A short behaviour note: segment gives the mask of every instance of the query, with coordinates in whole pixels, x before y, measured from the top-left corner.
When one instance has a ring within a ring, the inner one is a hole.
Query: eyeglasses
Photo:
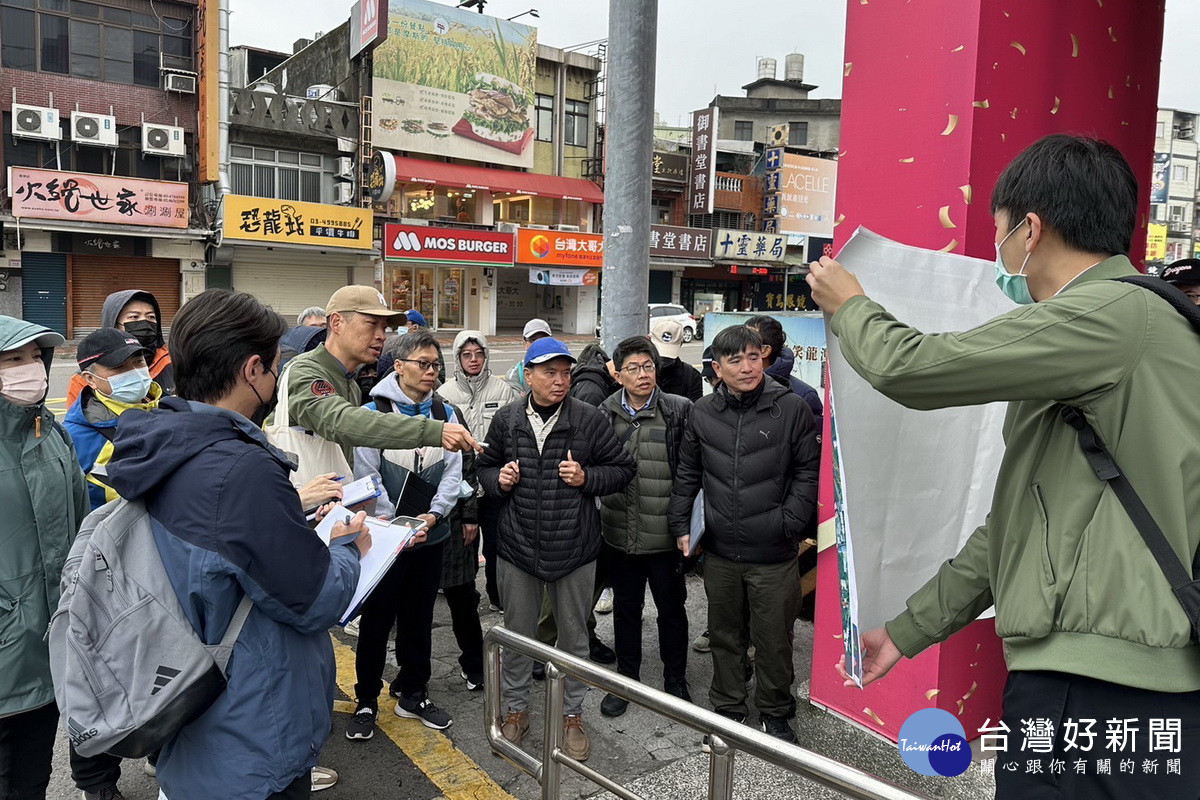
[[[439,362],[434,361],[407,359],[395,359],[398,361],[415,364],[418,366],[421,372],[427,372],[432,370],[436,370],[440,367]]]
[[[631,376],[635,376],[639,374],[653,375],[656,371],[656,367],[654,363],[646,363],[642,364],[630,364],[620,370],[627,375]]]

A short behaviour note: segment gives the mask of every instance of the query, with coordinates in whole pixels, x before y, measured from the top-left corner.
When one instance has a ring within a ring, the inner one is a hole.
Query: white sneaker
[[[355,618],[343,628],[344,633],[349,636],[357,637],[359,634],[359,618]]]
[[[595,606],[595,612],[601,614],[607,614],[612,612],[613,608],[613,593],[611,588],[604,588]]]
[[[337,772],[331,768],[320,766],[312,767],[310,774],[311,778],[311,792],[314,793],[330,788],[338,782],[339,776]]]

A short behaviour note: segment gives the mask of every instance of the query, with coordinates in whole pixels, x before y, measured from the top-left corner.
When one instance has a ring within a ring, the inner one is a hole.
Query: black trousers
[[[485,587],[490,604],[501,606],[496,576],[497,544],[500,514],[504,503],[503,499],[485,495],[479,499],[477,509],[483,555],[485,559]]]
[[[642,621],[645,593],[648,584],[656,608],[660,656],[664,666],[664,678],[681,679],[685,677],[688,645],[688,623],[685,606],[686,587],[682,570],[682,554],[677,550],[661,553],[631,555],[605,544],[614,602],[614,625],[617,668],[620,674],[640,680],[640,669],[642,657]]]
[[[78,755],[73,746],[68,744],[70,766],[73,780],[77,788],[88,793],[99,794],[103,789],[116,787],[121,775],[122,758],[104,753],[91,757]],[[155,752],[148,757],[148,762],[152,765],[156,765],[159,753]]]
[[[450,611],[453,631],[460,651],[459,665],[468,676],[483,674],[483,653],[482,630],[479,615],[480,596],[473,583],[442,589]]]
[[[281,791],[273,793],[268,796],[267,800],[305,800],[311,796],[311,777],[309,772],[305,772],[305,774],[298,778]]]
[[[431,674],[432,623],[434,606],[440,582],[444,542],[403,551],[364,604],[361,616],[356,654],[356,699],[361,704],[375,707],[381,688],[389,634],[394,623],[396,627],[395,652],[400,674],[391,686],[401,694],[411,696],[424,691]]]
[[[983,733],[997,750],[1002,742],[1008,750],[998,753],[995,775],[997,800],[1196,800],[1200,795],[1200,765],[1193,754],[1200,752],[1200,691],[1185,693],[1155,692],[1057,672],[1027,671],[1010,673],[1003,697],[1003,722],[1010,730],[1004,733]],[[1151,734],[1156,720],[1178,724],[1176,737]],[[1039,738],[1049,729],[1031,730],[1028,723],[1049,719],[1053,734]],[[1130,736],[1108,737],[1110,727],[1123,731],[1137,729]],[[1098,766],[1107,759],[1108,775]],[[1096,735],[1092,741],[1083,734],[1089,730]],[[1085,720],[1096,720],[1089,728]]]
[[[0,718],[0,800],[44,800],[51,775],[52,757],[59,716],[56,704],[50,703],[39,708]]]

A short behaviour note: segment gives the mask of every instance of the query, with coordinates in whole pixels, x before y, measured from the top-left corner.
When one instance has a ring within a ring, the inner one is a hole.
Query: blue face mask
[[[147,396],[152,381],[147,367],[139,367],[108,379],[112,391],[110,396],[114,399],[125,403],[134,404],[143,402]]]
[[[1001,246],[1027,221],[1023,220],[1006,235],[996,246],[996,260],[995,265],[996,273],[995,282],[1002,292],[1013,301],[1020,305],[1031,304],[1035,302],[1029,291],[1027,277],[1024,272],[1031,253],[1027,253],[1020,269],[1016,274],[1009,273],[1006,268],[1001,253]]]

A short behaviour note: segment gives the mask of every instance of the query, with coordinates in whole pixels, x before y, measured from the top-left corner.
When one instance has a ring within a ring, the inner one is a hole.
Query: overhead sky
[[[692,110],[705,107],[716,94],[741,95],[741,86],[755,79],[757,57],[776,57],[782,79],[784,55],[795,51],[805,55],[805,81],[819,87],[812,97],[841,97],[845,4],[844,0],[659,0],[656,106],[667,124],[681,124]],[[243,44],[290,52],[294,41],[335,27],[348,18],[351,0],[231,0],[231,45]],[[1200,71],[1196,58],[1196,43],[1200,41],[1200,0],[1168,0],[1159,105],[1200,112]],[[608,0],[487,0],[487,14],[508,18],[535,7],[541,18],[521,17],[521,22],[537,25],[539,42],[553,47],[568,47],[608,36]]]

